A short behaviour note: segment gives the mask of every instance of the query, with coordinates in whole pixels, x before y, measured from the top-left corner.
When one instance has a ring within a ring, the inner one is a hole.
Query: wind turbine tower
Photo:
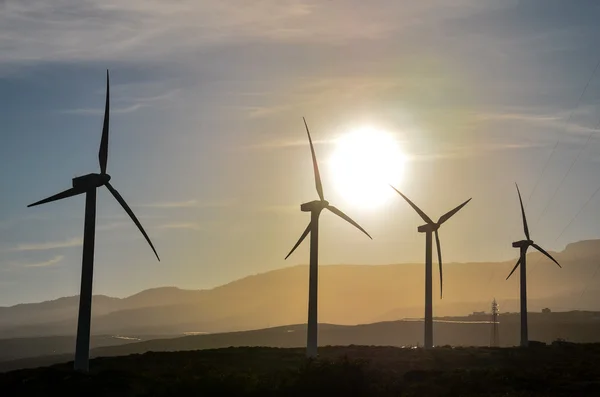
[[[560,265],[551,255],[538,245],[531,240],[523,204],[518,185],[516,185],[519,198],[523,224],[524,232],[526,240],[517,241],[512,243],[512,247],[520,249],[520,257],[516,264],[506,279],[508,279],[520,265],[520,306],[521,328],[520,346],[524,347],[528,347],[528,329],[527,306],[527,287],[526,280],[527,272],[526,268],[527,250],[531,246],[550,259],[560,267]]]
[[[31,207],[79,195],[86,194],[82,264],[81,287],[80,294],[74,367],[76,371],[88,372],[89,368],[89,354],[91,319],[95,234],[96,208],[96,194],[98,188],[105,186],[128,214],[149,244],[157,258],[160,262],[157,252],[138,219],[120,194],[110,183],[111,177],[107,172],[109,133],[109,111],[110,107],[109,76],[107,69],[106,82],[106,95],[105,110],[102,134],[98,158],[100,167],[100,174],[93,173],[72,179],[73,187],[55,195],[29,205]]]
[[[309,288],[308,310],[307,345],[306,355],[310,358],[317,357],[317,338],[318,324],[317,311],[318,281],[318,247],[319,217],[323,209],[326,209],[348,222],[372,239],[370,235],[357,223],[337,208],[325,200],[317,160],[309,130],[305,120],[304,123],[308,137],[312,158],[316,189],[320,200],[312,201],[301,205],[301,212],[311,212],[311,220],[307,227],[297,242],[285,258],[286,260],[310,233],[311,234],[310,245]]]
[[[418,232],[426,234],[426,248],[425,271],[425,305],[424,338],[424,348],[433,348],[433,324],[432,283],[432,242],[433,234],[435,234],[436,243],[440,276],[440,299],[442,296],[443,278],[442,273],[442,265],[441,246],[438,231],[442,224],[449,220],[453,216],[469,202],[471,198],[467,200],[455,208],[443,215],[435,222],[418,207],[407,197],[395,188],[390,185],[419,215],[427,224],[418,227]]]

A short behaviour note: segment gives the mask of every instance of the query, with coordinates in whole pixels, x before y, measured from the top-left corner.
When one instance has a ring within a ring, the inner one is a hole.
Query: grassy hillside
[[[376,397],[399,396],[545,396],[585,396],[600,395],[600,366],[596,365],[600,360],[600,344],[498,349],[482,348],[436,348],[431,350],[357,346],[321,348],[318,361],[305,361],[303,349],[241,348],[169,353],[150,353],[92,360],[90,375],[75,374],[70,369],[70,364],[0,374],[0,389],[5,396],[45,396],[49,395],[72,396],[232,396],[365,396]]]

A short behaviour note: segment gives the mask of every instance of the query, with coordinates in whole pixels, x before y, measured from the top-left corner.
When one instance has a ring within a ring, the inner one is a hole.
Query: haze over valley
[[[170,287],[147,290],[125,298],[118,298],[94,295],[92,330],[93,335],[116,335],[135,337],[146,335],[180,335],[197,332],[215,333],[256,329],[304,323],[306,315],[308,276],[308,266],[299,265],[246,277],[210,290],[186,290]],[[319,323],[351,325],[423,317],[422,303],[424,271],[422,263],[389,265],[324,265],[320,267],[319,308]],[[552,254],[569,271],[562,271],[539,253],[529,253],[529,311],[540,311],[546,307],[554,311],[585,310],[600,310],[600,291],[594,282],[600,261],[600,240],[590,240],[569,244],[564,251]],[[436,317],[451,316],[464,316],[476,311],[489,312],[492,298],[498,299],[501,313],[518,311],[518,280],[504,281],[516,261],[511,260],[504,262],[476,263],[449,263],[444,265],[444,298],[440,300],[438,294],[434,292],[434,312]],[[78,297],[74,296],[40,303],[26,304],[0,308],[0,337],[7,338],[75,335]],[[434,291],[439,292],[439,277],[434,276]]]

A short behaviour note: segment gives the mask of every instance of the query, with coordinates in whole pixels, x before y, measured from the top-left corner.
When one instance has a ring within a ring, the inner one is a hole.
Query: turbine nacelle
[[[433,224],[425,224],[418,227],[418,232],[422,233],[433,232],[437,231],[440,227],[440,225],[436,223],[431,223]]]
[[[72,182],[73,188],[84,190],[88,190],[96,188],[105,185],[109,182],[111,178],[109,174],[103,174],[92,173],[79,177],[73,178]]]
[[[514,242],[512,244],[513,249],[514,248],[519,248],[523,247],[528,248],[528,247],[533,245],[534,243],[534,241],[530,240],[522,240]]]
[[[301,204],[301,210],[302,212],[306,212],[321,211],[329,206],[329,202],[325,200],[315,200],[313,201]]]

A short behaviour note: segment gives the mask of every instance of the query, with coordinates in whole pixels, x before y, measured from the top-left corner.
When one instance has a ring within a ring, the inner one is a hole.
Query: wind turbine
[[[551,255],[538,245],[531,240],[523,204],[520,192],[517,183],[516,186],[519,198],[523,222],[524,232],[527,239],[512,243],[512,247],[520,249],[520,257],[516,264],[506,279],[507,281],[520,264],[520,299],[521,321],[521,337],[520,344],[523,348],[528,346],[528,328],[527,307],[526,274],[526,254],[529,247],[532,246],[541,253],[550,259],[560,267],[560,265]]]
[[[325,200],[319,171],[315,153],[307,123],[303,117],[304,123],[308,137],[311,151],[314,171],[316,188],[319,198],[319,200],[312,201],[301,205],[301,211],[311,213],[311,220],[307,227],[297,242],[285,258],[286,260],[303,241],[309,233],[311,234],[310,247],[309,293],[308,316],[307,349],[306,352],[308,358],[317,357],[317,303],[318,281],[318,247],[319,215],[323,209],[327,209],[348,222],[364,233],[370,238],[372,238],[361,226],[337,208],[331,205]]]
[[[432,221],[428,216],[409,199],[394,187],[390,185],[399,195],[403,197],[414,210],[419,214],[426,224],[418,227],[418,232],[422,233],[426,233],[426,248],[425,271],[425,301],[424,348],[433,348],[433,331],[432,308],[432,234],[435,233],[436,244],[438,256],[438,260],[440,276],[440,299],[442,296],[442,286],[443,285],[441,247],[438,232],[439,227],[448,220],[467,204],[471,198],[466,201],[452,210],[441,216],[437,222]]]
[[[134,222],[152,248],[156,257],[160,261],[157,252],[141,224],[123,198],[110,183],[111,176],[106,171],[107,167],[109,128],[109,75],[107,69],[106,101],[102,135],[99,152],[100,174],[94,173],[71,179],[73,187],[43,200],[27,205],[31,207],[63,199],[85,193],[86,195],[84,233],[82,264],[82,273],[75,357],[74,364],[75,370],[87,372],[89,368],[89,351],[91,316],[95,230],[96,206],[96,189],[104,185],[108,189]]]

